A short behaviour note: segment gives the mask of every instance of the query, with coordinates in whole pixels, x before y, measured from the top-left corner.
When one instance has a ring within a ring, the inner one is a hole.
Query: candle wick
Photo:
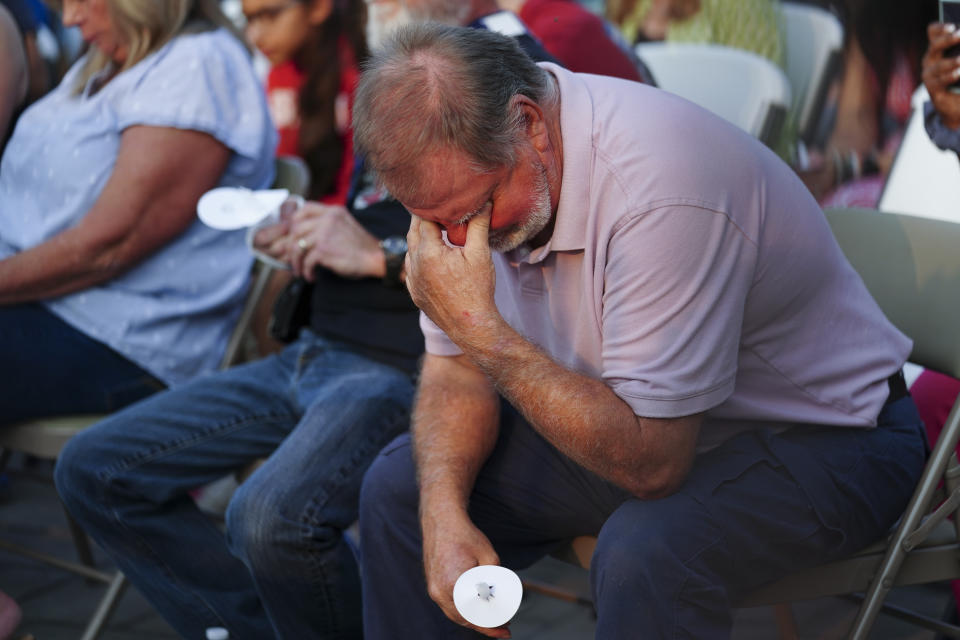
[[[490,598],[494,597],[494,586],[488,584],[484,582],[481,582],[476,584],[477,593],[478,597],[485,601],[489,601]]]

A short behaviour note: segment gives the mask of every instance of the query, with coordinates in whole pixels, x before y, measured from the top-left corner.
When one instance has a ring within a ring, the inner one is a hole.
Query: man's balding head
[[[513,165],[516,146],[523,135],[524,117],[517,98],[523,96],[536,103],[543,104],[554,100],[554,89],[547,72],[538,67],[517,45],[514,39],[484,30],[450,27],[437,24],[403,26],[368,61],[357,91],[354,112],[355,147],[392,193],[402,201],[423,176],[419,160],[438,151],[456,152],[470,159],[473,170],[483,172]]]

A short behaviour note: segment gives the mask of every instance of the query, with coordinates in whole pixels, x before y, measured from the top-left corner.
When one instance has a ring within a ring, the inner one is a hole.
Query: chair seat
[[[14,450],[45,459],[56,459],[65,443],[75,434],[105,417],[100,414],[84,414],[31,420],[0,428],[0,449]]]
[[[804,570],[769,584],[750,594],[737,604],[738,608],[754,607],[832,595],[840,595],[866,590],[884,556],[887,540],[881,540],[843,560]],[[931,531],[929,535],[905,560],[893,584],[899,586],[951,579],[960,573],[960,549],[954,525],[951,521],[943,521]],[[582,535],[552,554],[558,559],[589,569],[591,557],[596,544],[596,537]]]
[[[866,591],[883,559],[887,546],[887,540],[882,540],[845,559],[798,572],[767,585],[750,594],[739,603],[738,607],[751,607]],[[906,556],[891,586],[902,586],[927,583],[951,579],[960,574],[960,549],[953,521],[943,521],[936,526],[925,540]]]

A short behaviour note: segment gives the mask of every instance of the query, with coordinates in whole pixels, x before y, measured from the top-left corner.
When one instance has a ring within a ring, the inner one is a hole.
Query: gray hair
[[[471,13],[471,3],[463,0],[401,0],[414,21],[418,23],[433,22],[438,22],[449,25],[459,26],[465,24]]]
[[[555,90],[547,72],[539,67],[519,48],[514,39],[490,31],[429,23],[399,27],[366,63],[356,94],[353,116],[355,149],[395,196],[402,200],[417,183],[418,160],[434,150],[449,149],[463,152],[477,172],[489,172],[515,163],[516,147],[522,137],[525,123],[522,110],[513,98],[522,95],[544,106],[556,100]]]

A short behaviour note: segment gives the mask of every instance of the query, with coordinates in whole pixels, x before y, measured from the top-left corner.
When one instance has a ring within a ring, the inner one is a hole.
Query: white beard
[[[490,232],[488,239],[491,250],[502,253],[510,251],[529,241],[544,229],[550,221],[552,216],[552,210],[551,195],[545,169],[541,165],[534,184],[531,207],[525,220],[518,224],[511,227]]]
[[[413,23],[414,19],[404,3],[400,2],[369,2],[367,6],[368,12],[366,30],[367,43],[370,50],[374,50],[382,46],[393,30],[401,26]]]
[[[368,13],[366,31],[368,47],[372,50],[379,48],[396,28],[413,23],[437,22],[453,26],[463,26],[470,14],[471,4],[462,0],[416,0],[409,3],[405,0],[368,1],[367,6]]]

